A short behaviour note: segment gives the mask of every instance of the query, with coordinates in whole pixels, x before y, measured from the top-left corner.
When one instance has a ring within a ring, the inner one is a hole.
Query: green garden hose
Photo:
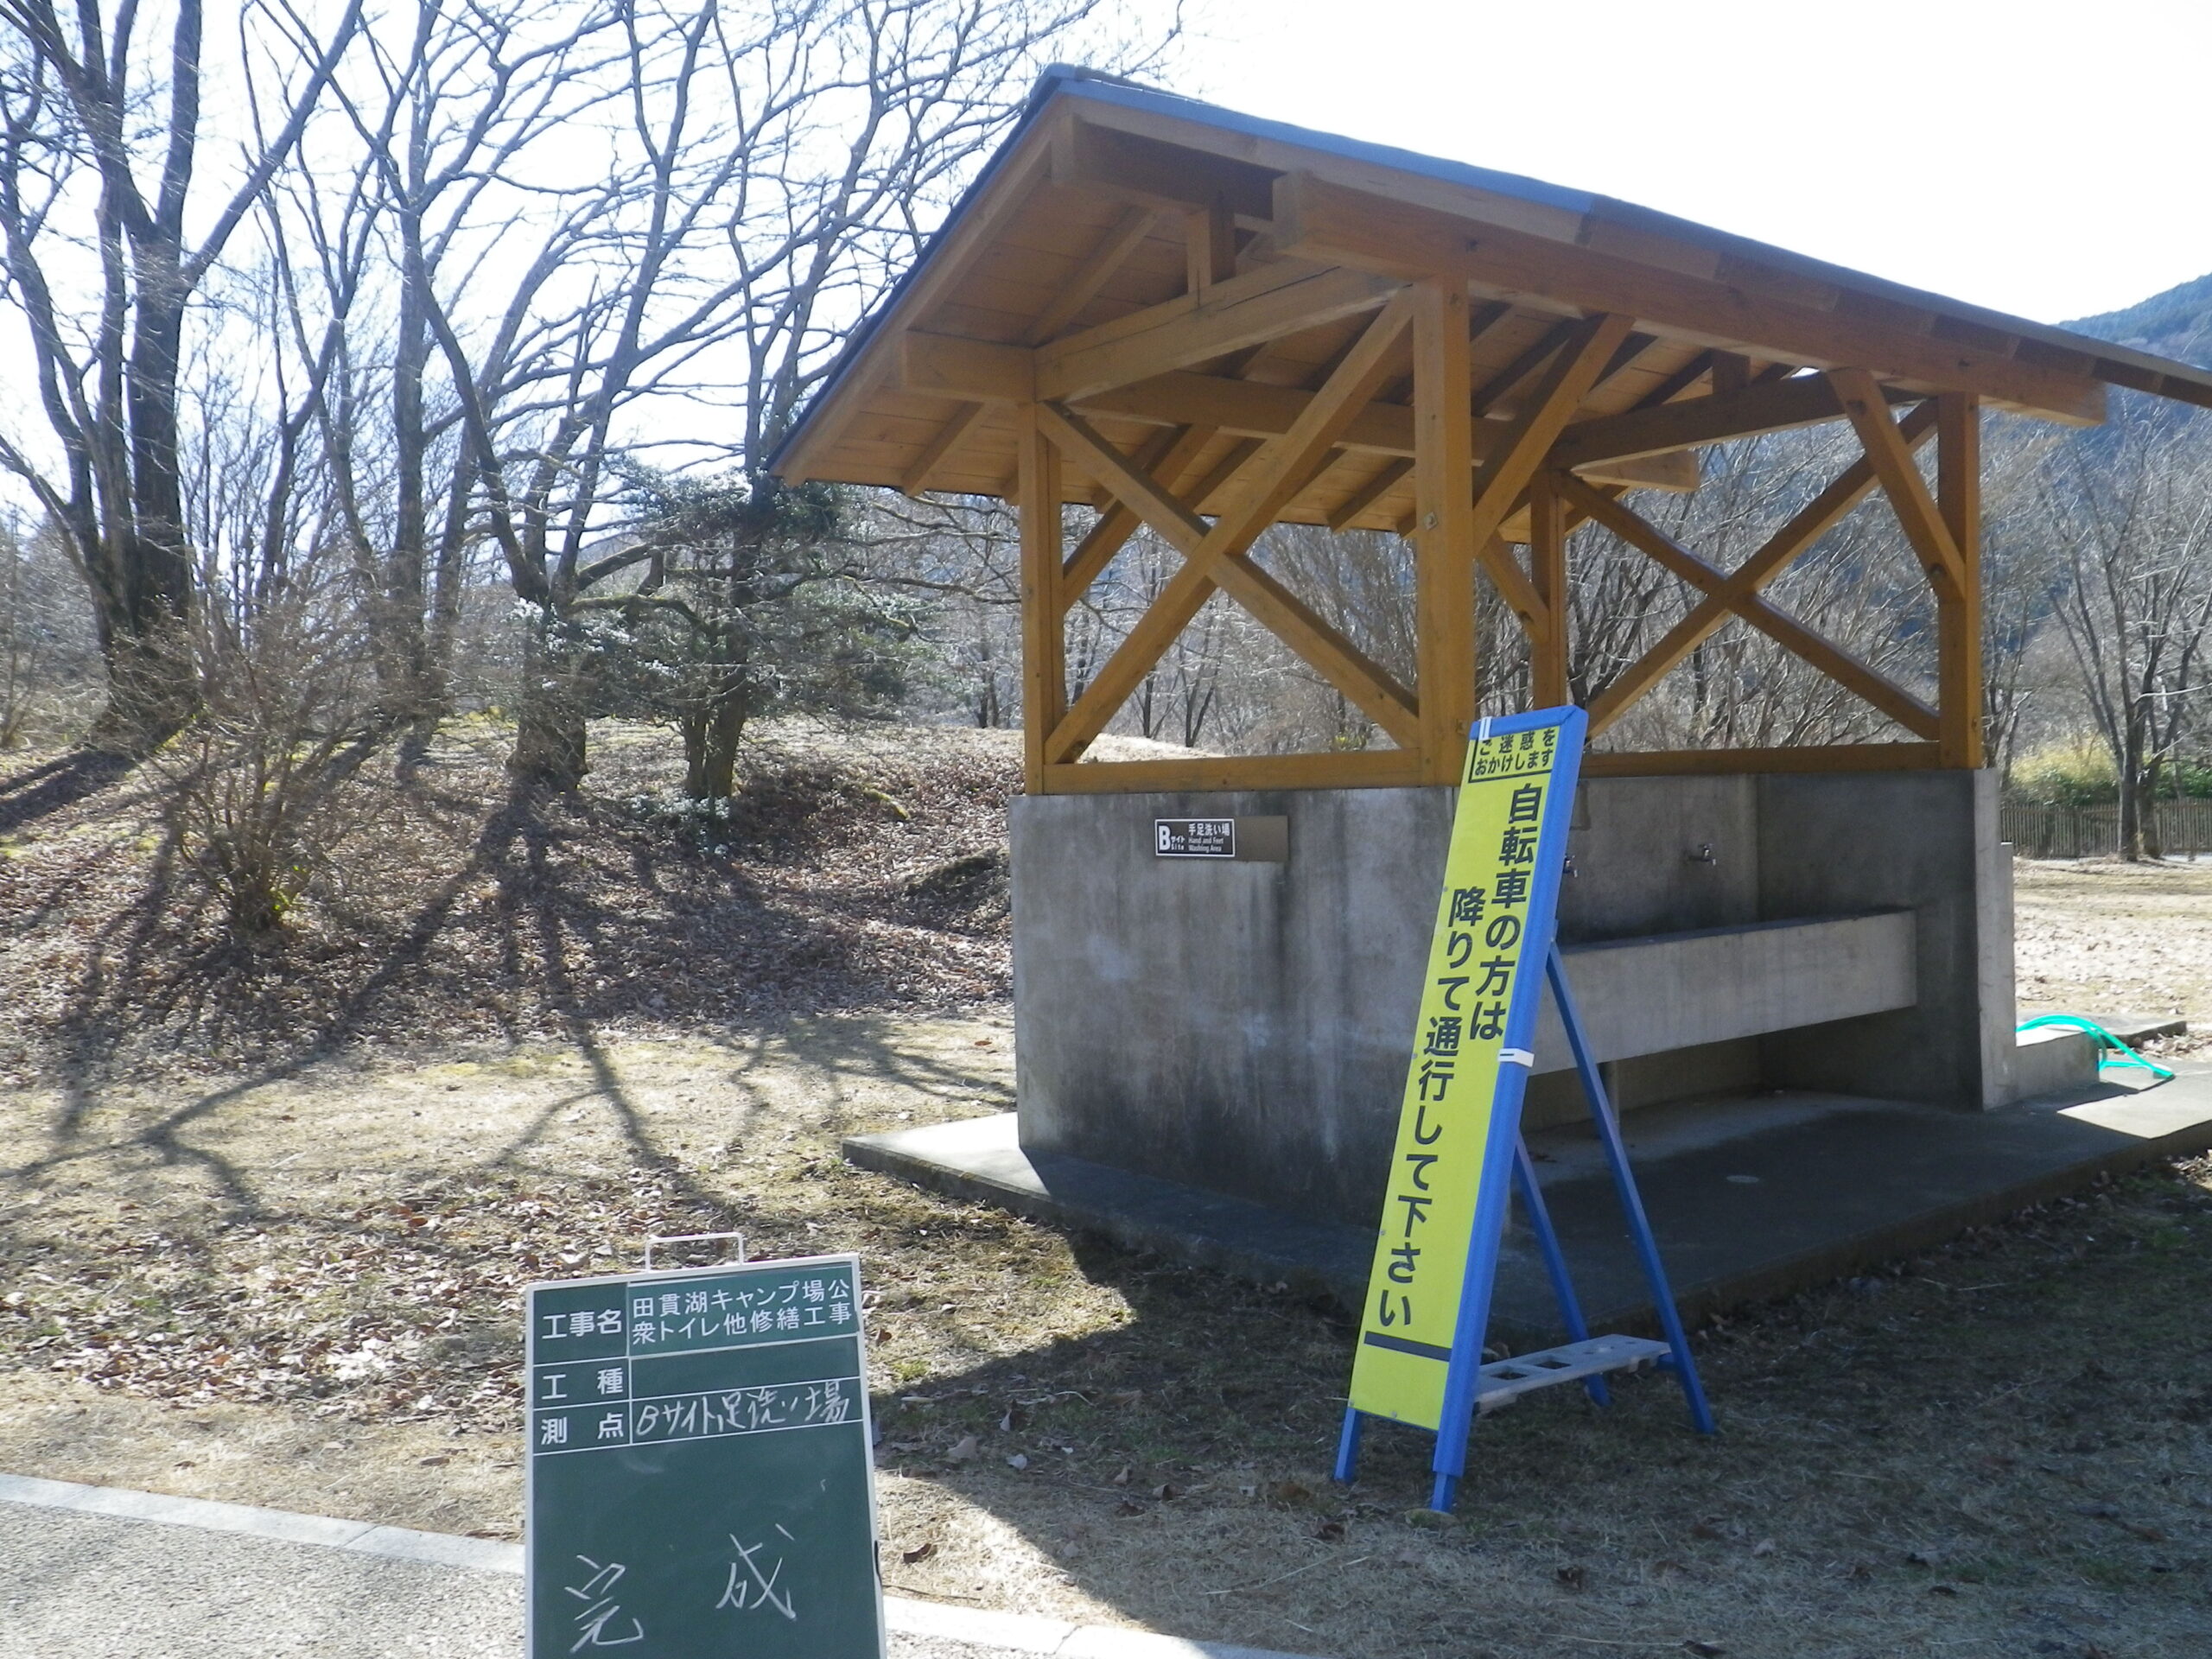
[[[2023,1033],[2039,1027],[2063,1027],[2084,1031],[2096,1039],[2101,1051],[2114,1051],[2118,1058],[2107,1058],[2101,1052],[2100,1069],[2106,1065],[2133,1066],[2148,1070],[2163,1081],[2172,1078],[2175,1074],[2171,1070],[2144,1058],[2129,1045],[2093,1020],[2082,1016],[2062,1014],[2038,1017],[2021,1023],[2016,1030]]]

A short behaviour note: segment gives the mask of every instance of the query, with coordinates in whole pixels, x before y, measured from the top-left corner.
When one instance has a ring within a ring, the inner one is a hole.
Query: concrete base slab
[[[2160,1156],[2212,1147],[2212,1066],[2195,1066],[2168,1084],[2139,1089],[2109,1082],[2075,1094],[1985,1114],[1832,1095],[1789,1094],[1648,1107],[1624,1121],[1639,1185],[1681,1305],[1692,1316],[1837,1277]],[[1058,1154],[1026,1154],[1018,1144],[1014,1113],[847,1139],[848,1160],[930,1187],[1265,1283],[1332,1296],[1349,1309],[1363,1300],[1374,1235]],[[1629,1249],[1595,1136],[1586,1127],[1533,1132],[1529,1144],[1593,1330],[1649,1330],[1649,1299]],[[1494,1303],[1495,1329],[1517,1344],[1549,1339],[1559,1325],[1533,1241],[1517,1224],[1510,1229]]]

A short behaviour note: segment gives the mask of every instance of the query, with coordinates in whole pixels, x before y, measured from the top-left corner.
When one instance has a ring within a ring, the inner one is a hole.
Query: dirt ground
[[[1640,1654],[2202,1659],[2212,1635],[2212,1161],[2178,1164],[2035,1211],[1891,1269],[1713,1321],[1696,1339],[1723,1432],[1699,1440],[1664,1379],[1629,1380],[1605,1414],[1577,1396],[1540,1398],[1484,1422],[1457,1525],[1419,1525],[1427,1450],[1421,1436],[1375,1434],[1357,1488],[1326,1481],[1353,1334],[1338,1313],[917,1192],[841,1161],[842,1134],[1005,1109],[1012,1100],[1002,911],[979,858],[982,820],[887,746],[873,756],[860,833],[830,836],[817,820],[853,789],[816,776],[785,817],[734,851],[620,810],[625,773],[564,820],[515,820],[454,887],[418,880],[348,900],[446,1001],[414,1004],[346,959],[269,963],[244,991],[215,958],[157,904],[103,931],[99,883],[139,884],[159,851],[104,797],[0,843],[0,1469],[502,1537],[518,1529],[519,1286],[635,1265],[645,1234],[741,1228],[756,1256],[851,1249],[864,1256],[889,1582],[904,1594],[1358,1659]],[[2018,882],[2023,1007],[2206,1014],[2212,1000],[2212,870],[2022,866]],[[720,906],[779,938],[824,928],[832,945],[787,975],[773,947],[706,963]],[[496,825],[444,785],[412,820],[466,848]],[[167,1011],[134,1024],[123,972],[133,942],[162,963]],[[680,983],[652,962],[674,923],[696,926]]]
[[[2126,864],[2117,861],[2020,861],[2015,864],[2016,973],[2021,1018],[2054,1012],[2177,1014],[2212,1025],[2212,859],[2156,864]]]
[[[634,1263],[644,1232],[739,1226],[756,1255],[857,1249],[867,1258],[890,1581],[905,1593],[1359,1658],[1724,1650],[1735,1656],[2098,1654],[2178,1659],[2212,1649],[2212,1392],[2202,1311],[2212,1302],[2212,1166],[2171,1169],[2035,1213],[1937,1255],[1715,1324],[1699,1340],[1724,1433],[1699,1440],[1663,1381],[1630,1381],[1611,1413],[1550,1398],[1484,1421],[1459,1525],[1439,1532],[1408,1522],[1425,1491],[1417,1437],[1378,1435],[1359,1487],[1326,1482],[1351,1334],[1336,1314],[920,1193],[838,1160],[839,1134],[1003,1107],[1010,1087],[1007,1023],[987,1017],[930,1020],[817,1020],[721,1045],[634,1042],[384,1056],[200,1086],[15,1091],[2,1103],[0,1469],[505,1537],[518,1528],[516,1288],[524,1281]]]

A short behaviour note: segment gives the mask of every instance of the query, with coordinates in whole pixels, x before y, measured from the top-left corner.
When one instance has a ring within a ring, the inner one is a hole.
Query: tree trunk
[[[682,720],[686,762],[685,795],[692,801],[725,800],[734,793],[734,772],[741,737],[749,710],[747,687],[741,679],[685,708]]]
[[[525,637],[515,746],[506,765],[510,774],[523,785],[565,791],[577,790],[587,770],[588,664],[580,648],[547,635],[543,624],[532,626]]]
[[[107,688],[106,701],[84,740],[86,748],[137,759],[150,753],[187,725],[199,710],[200,690],[183,620],[156,619],[138,626],[102,626]]]

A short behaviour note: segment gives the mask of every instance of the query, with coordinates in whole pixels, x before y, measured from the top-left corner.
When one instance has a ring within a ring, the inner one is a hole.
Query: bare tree
[[[420,663],[395,671],[435,708],[456,563],[474,541],[489,542],[529,616],[512,771],[530,781],[570,787],[583,773],[585,721],[596,696],[596,651],[579,603],[647,556],[642,542],[621,537],[611,481],[621,460],[732,461],[750,478],[856,319],[917,250],[925,227],[1003,130],[1049,49],[1085,27],[1103,0],[772,0],[471,4],[415,0],[411,31],[378,31],[365,70],[341,78],[339,92],[370,165],[312,213],[320,297],[296,329],[304,346],[327,337],[334,318],[375,331],[380,349],[315,346],[379,383],[372,394],[353,378],[325,407],[326,446],[358,465],[364,411],[389,410],[391,438],[378,453],[397,503],[387,523],[352,524],[400,654]],[[364,311],[352,280],[353,249],[390,241],[401,274],[388,311]]]
[[[264,139],[224,164],[213,203],[200,200],[206,33],[203,0],[175,0],[166,39],[158,38],[137,3],[79,0],[65,17],[50,0],[0,0],[0,264],[10,303],[27,327],[48,437],[0,436],[0,463],[25,482],[68,543],[86,578],[108,673],[108,702],[93,734],[103,745],[140,749],[178,729],[197,704],[188,635],[194,604],[194,560],[185,530],[181,453],[190,394],[179,382],[192,306],[245,219],[293,152],[340,63],[361,34],[361,3],[353,0],[312,29],[294,12],[251,6],[238,19],[234,54],[222,64],[226,91],[250,88],[277,113]]]
[[[2076,669],[2076,684],[2091,723],[2112,759],[2119,782],[2120,854],[2130,860],[2157,854],[2152,804],[2164,769],[2179,756],[2204,701],[2208,629],[2212,631],[2212,425],[2123,393],[2107,428],[2049,440],[2030,488],[2009,505],[2016,534],[2040,537],[2051,555],[2051,602]]]

